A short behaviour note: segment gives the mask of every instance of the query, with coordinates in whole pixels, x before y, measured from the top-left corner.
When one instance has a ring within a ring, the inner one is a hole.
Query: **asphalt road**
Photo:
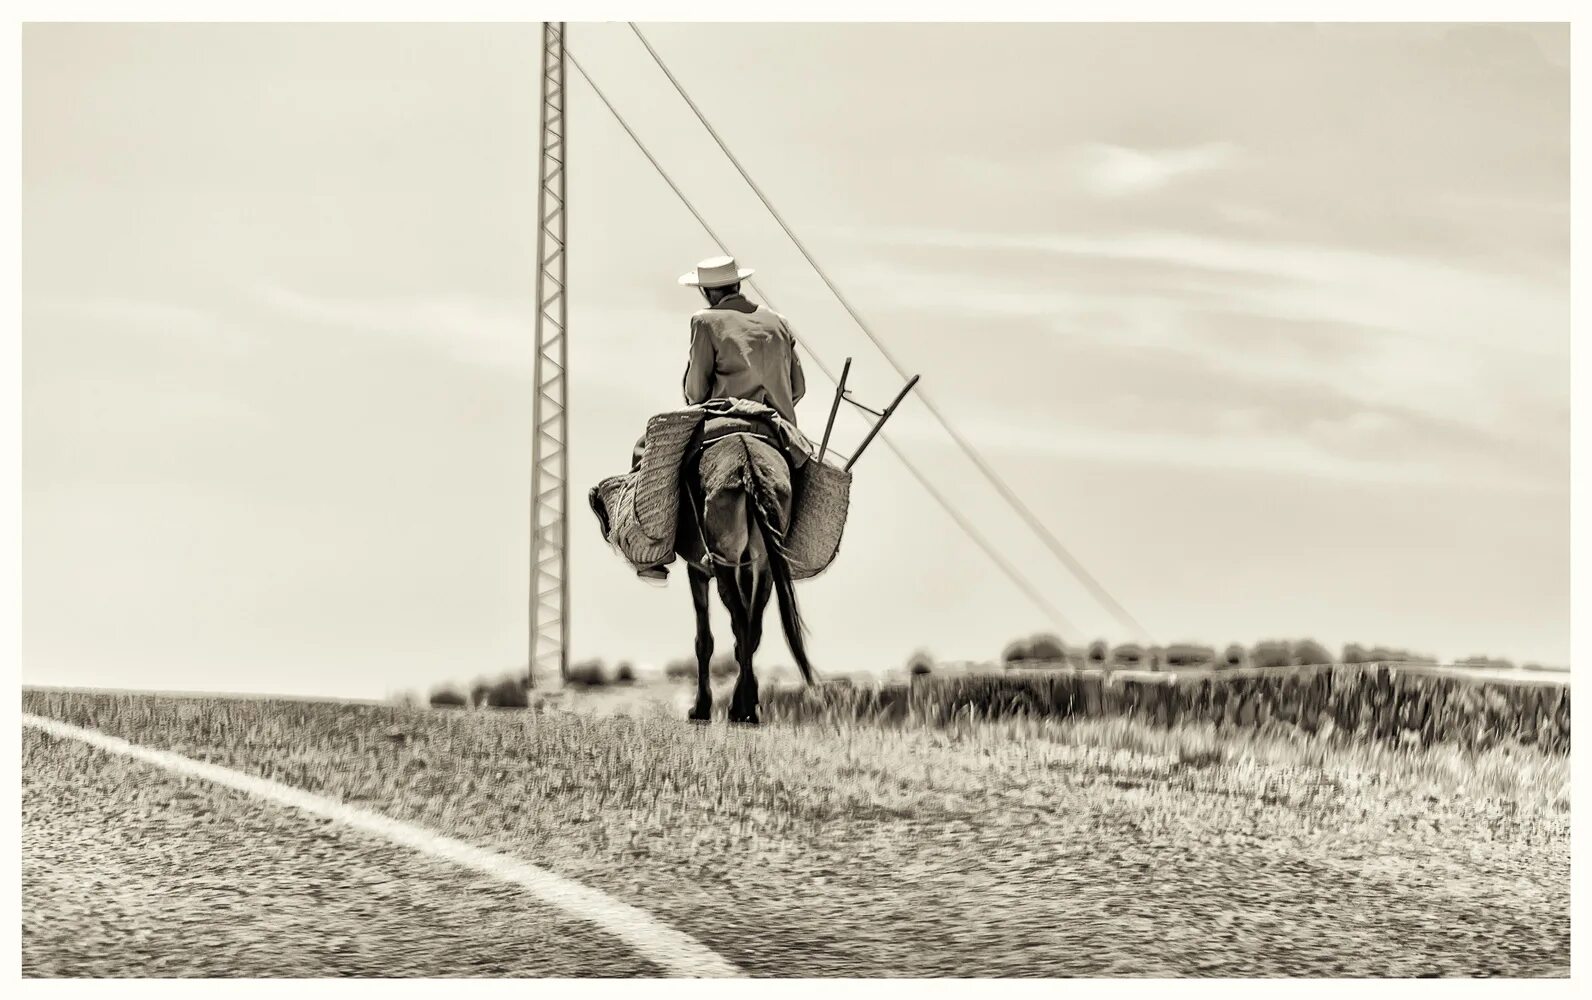
[[[192,781],[76,743],[28,732],[23,735],[23,974],[30,977],[484,977],[643,976],[655,974],[649,965],[586,923],[540,905],[515,888],[411,851],[202,781]]]

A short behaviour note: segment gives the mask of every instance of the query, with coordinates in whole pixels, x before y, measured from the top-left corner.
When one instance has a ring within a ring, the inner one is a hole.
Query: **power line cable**
[[[882,429],[879,436],[921,486],[969,538],[974,541],[1008,578],[1038,607],[1062,627],[1065,634],[1079,634],[1069,619],[1047,599],[1033,584],[1020,574],[966,518],[950,504],[949,500],[901,450]],[[730,255],[727,245],[663,167],[566,46],[565,56],[637,147],[723,254]],[[793,332],[798,342],[830,382],[838,385],[838,378],[808,343]],[[755,281],[747,280],[750,287],[772,310],[778,307]]]
[[[923,404],[984,477],[1050,550],[1118,621],[1142,638],[1149,638],[1149,633],[1081,563],[1039,519],[974,447],[951,424],[927,392],[920,388],[916,393]],[[902,379],[909,377],[905,369],[844,295],[756,183],[633,20],[627,23],[659,67],[754,193],[858,326]]]

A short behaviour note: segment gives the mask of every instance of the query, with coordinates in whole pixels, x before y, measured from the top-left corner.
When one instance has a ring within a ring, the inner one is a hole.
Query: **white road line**
[[[166,751],[135,745],[123,739],[23,712],[23,725],[186,775],[196,777],[331,820],[518,886],[539,900],[594,925],[630,946],[635,952],[671,975],[686,977],[730,977],[743,975],[738,968],[688,935],[664,925],[648,913],[581,884],[534,865],[423,828],[276,782]]]

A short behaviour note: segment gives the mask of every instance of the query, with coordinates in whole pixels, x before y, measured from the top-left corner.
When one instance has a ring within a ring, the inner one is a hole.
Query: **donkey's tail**
[[[762,536],[767,555],[783,631],[788,645],[805,682],[809,685],[814,684],[814,675],[805,647],[806,628],[797,603],[793,579],[785,548],[783,531],[779,528],[774,506],[749,463],[752,481],[747,492],[748,506]]]

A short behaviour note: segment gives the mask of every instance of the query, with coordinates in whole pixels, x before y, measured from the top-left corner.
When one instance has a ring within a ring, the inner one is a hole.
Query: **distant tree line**
[[[1048,631],[1017,639],[1004,646],[999,661],[1006,668],[1058,666],[1161,670],[1216,668],[1309,666],[1333,663],[1355,664],[1380,662],[1437,663],[1434,657],[1400,648],[1346,644],[1336,658],[1326,646],[1313,639],[1266,639],[1249,646],[1233,642],[1218,652],[1214,646],[1191,643],[1146,646],[1131,642],[1112,645],[1100,638],[1082,646],[1073,646]],[[436,687],[424,701],[434,707],[467,708],[525,708],[529,703],[529,675],[521,669],[493,678],[480,678],[467,688],[452,683]],[[593,688],[636,683],[638,673],[630,662],[622,661],[610,668],[602,659],[592,658],[571,663],[566,681],[573,688]],[[939,664],[927,649],[913,651],[904,668],[913,679],[936,674]],[[664,677],[670,681],[695,683],[697,672],[696,658],[677,658],[664,665]],[[710,660],[710,678],[716,682],[727,681],[739,672],[733,656],[723,652]],[[1515,669],[1509,659],[1477,655],[1458,660],[1457,665],[1486,669]],[[393,700],[410,705],[423,704],[417,694],[395,695]],[[843,677],[831,678],[832,687],[850,683]],[[1524,670],[1545,669],[1529,662]]]
[[[1435,656],[1384,646],[1367,647],[1354,643],[1347,644],[1336,657],[1325,645],[1313,639],[1266,639],[1249,646],[1233,642],[1219,652],[1213,646],[1191,643],[1146,646],[1131,642],[1111,645],[1101,638],[1081,647],[1070,646],[1054,633],[1040,633],[1008,642],[1001,654],[1001,664],[1007,667],[1058,665],[1113,667],[1150,670],[1211,667],[1217,668],[1302,666],[1335,663],[1354,664],[1380,662],[1437,663]],[[1461,665],[1495,669],[1513,669],[1514,664],[1507,659],[1476,656],[1457,661]]]
[[[430,692],[426,702],[433,707],[458,708],[524,708],[529,706],[530,677],[528,671],[522,669],[505,673],[495,678],[479,678],[467,688],[453,683],[439,685]],[[574,686],[587,687],[633,683],[636,679],[635,669],[629,661],[621,661],[611,670],[600,659],[589,659],[571,663],[566,683]],[[417,701],[413,695],[404,695],[397,700],[406,702]]]

